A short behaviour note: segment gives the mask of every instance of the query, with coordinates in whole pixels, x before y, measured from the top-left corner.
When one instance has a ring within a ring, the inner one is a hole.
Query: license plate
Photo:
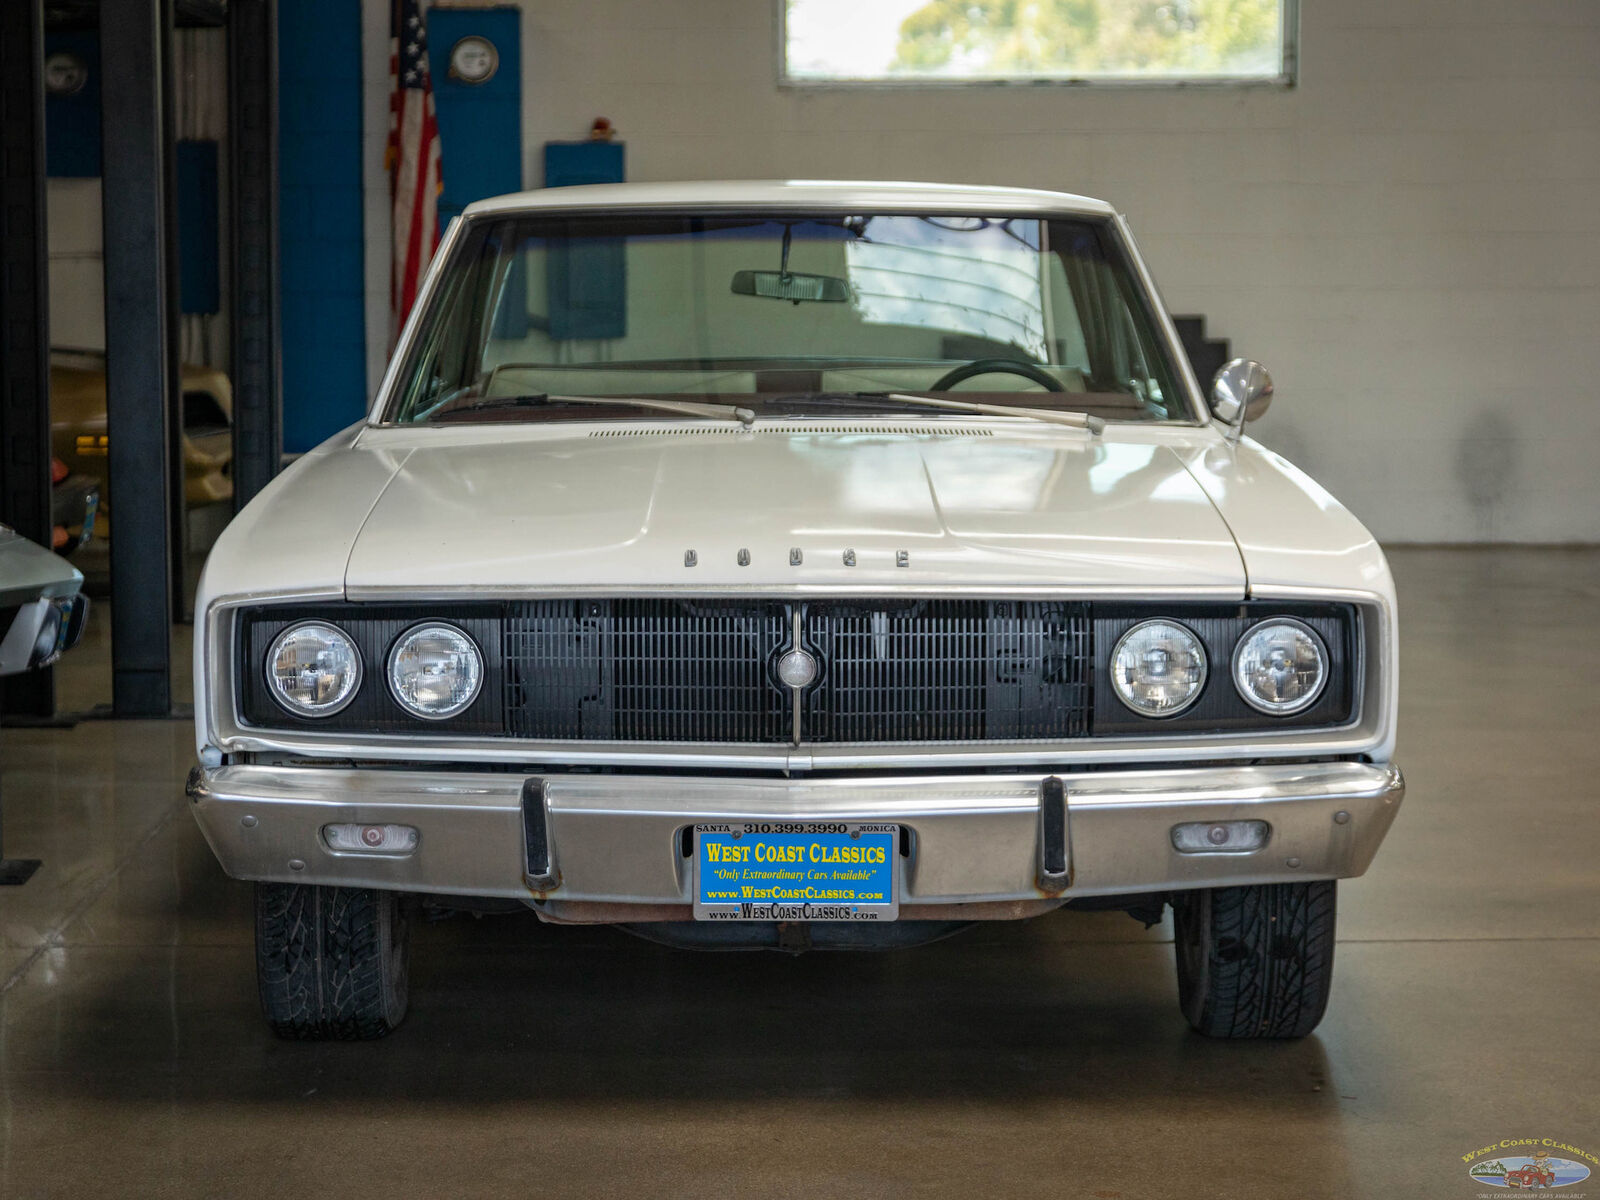
[[[898,825],[849,822],[698,823],[694,828],[694,919],[716,921],[894,921],[898,914]]]

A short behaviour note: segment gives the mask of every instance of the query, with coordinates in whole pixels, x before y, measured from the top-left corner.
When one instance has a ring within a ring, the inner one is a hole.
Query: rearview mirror
[[[849,300],[849,287],[844,279],[831,276],[788,272],[743,270],[735,273],[732,279],[732,293],[790,301],[797,304],[803,302],[843,302]]]
[[[1217,373],[1213,380],[1210,404],[1213,415],[1228,428],[1229,440],[1237,440],[1245,423],[1260,418],[1270,407],[1274,392],[1271,376],[1261,364],[1253,360],[1236,358],[1226,363]]]

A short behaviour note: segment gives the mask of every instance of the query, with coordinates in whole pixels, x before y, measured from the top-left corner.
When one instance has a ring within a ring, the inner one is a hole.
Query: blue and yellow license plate
[[[694,825],[694,916],[697,921],[894,921],[898,914],[899,825],[852,822],[726,822]]]

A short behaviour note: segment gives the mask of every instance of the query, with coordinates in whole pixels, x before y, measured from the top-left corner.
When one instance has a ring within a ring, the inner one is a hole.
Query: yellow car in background
[[[71,475],[93,477],[98,483],[100,510],[96,528],[104,531],[112,506],[109,490],[106,382],[104,353],[90,351],[54,350],[51,357],[50,386],[52,455],[66,465]],[[186,507],[193,508],[232,499],[232,395],[229,377],[215,368],[184,363],[181,369],[181,437]]]

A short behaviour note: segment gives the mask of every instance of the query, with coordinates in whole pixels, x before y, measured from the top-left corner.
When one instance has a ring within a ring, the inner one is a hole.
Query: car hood
[[[1111,593],[1174,590],[1244,596],[1245,574],[1237,546],[1216,509],[1174,450],[1158,442],[1051,427],[948,429],[757,427],[749,431],[677,424],[654,429],[610,424],[571,430],[502,426],[366,431],[362,448],[387,447],[400,463],[355,537],[344,584],[352,600],[400,594],[571,588],[613,594],[680,588],[688,590],[993,592],[1032,588]]]

